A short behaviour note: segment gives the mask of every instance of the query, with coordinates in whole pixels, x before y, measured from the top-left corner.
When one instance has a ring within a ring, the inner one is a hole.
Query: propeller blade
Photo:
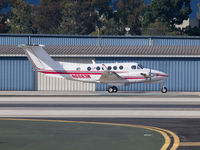
[[[151,74],[152,76],[151,71],[151,67],[150,70],[150,83],[151,81]]]

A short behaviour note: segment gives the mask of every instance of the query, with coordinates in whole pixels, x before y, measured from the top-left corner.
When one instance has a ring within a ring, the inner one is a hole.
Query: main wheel
[[[118,88],[114,86],[113,87],[113,92],[115,92],[115,94],[118,90]]]
[[[163,93],[167,93],[167,88],[166,87],[162,87],[161,92]]]
[[[113,87],[109,87],[108,90],[109,93],[113,93],[114,92],[114,88]]]

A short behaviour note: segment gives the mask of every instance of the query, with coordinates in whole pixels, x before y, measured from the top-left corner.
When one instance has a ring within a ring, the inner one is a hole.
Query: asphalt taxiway
[[[63,117],[76,117],[111,118],[148,118],[200,118],[200,97],[149,97],[129,96],[125,97],[121,96],[100,96],[102,97],[97,96],[73,97],[68,96],[66,97],[0,97],[0,117]]]
[[[199,150],[200,148],[200,119],[192,119],[186,118],[188,119],[182,118],[57,118],[57,120],[68,120],[77,121],[96,122],[105,122],[114,123],[127,124],[140,125],[156,127],[163,129],[165,129],[174,133],[174,135],[172,135],[168,134],[171,139],[171,143],[167,150],[175,150],[172,146],[174,143],[174,136],[178,136],[178,145],[177,150]]]
[[[135,95],[121,96],[112,95],[106,96],[68,96],[31,96],[0,96],[0,118],[26,118],[37,119],[79,121],[93,122],[125,124],[145,126],[150,126],[155,128],[159,128],[173,132],[178,138],[174,144],[174,138],[171,134],[167,133],[171,140],[170,146],[167,149],[172,149],[174,145],[178,145],[178,150],[200,150],[200,97],[197,94],[193,95],[187,95],[179,96],[181,95],[161,96],[148,96],[150,95],[142,96]]]

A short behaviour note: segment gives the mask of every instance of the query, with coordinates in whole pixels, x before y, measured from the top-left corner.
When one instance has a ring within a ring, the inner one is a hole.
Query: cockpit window
[[[143,69],[143,66],[140,64],[138,64],[138,69]]]
[[[131,69],[136,69],[136,67],[137,66],[133,65],[132,64]]]

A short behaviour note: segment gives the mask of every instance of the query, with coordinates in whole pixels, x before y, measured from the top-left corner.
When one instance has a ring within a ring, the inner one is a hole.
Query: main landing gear
[[[161,89],[162,94],[163,93],[167,93],[167,89],[164,85]]]
[[[113,87],[109,87],[107,91],[110,93],[116,93],[118,90],[119,89],[115,86],[111,86]],[[162,94],[163,93],[167,93],[167,89],[164,85],[161,89]]]
[[[113,87],[109,87],[108,90],[109,93],[116,93],[118,90],[119,89],[115,86],[111,86]]]

